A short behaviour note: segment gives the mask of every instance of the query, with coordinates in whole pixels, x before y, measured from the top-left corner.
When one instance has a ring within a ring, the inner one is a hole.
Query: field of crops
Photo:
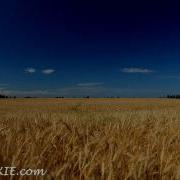
[[[156,99],[8,99],[4,100],[0,100],[0,166],[14,166],[18,168],[46,169],[48,172],[45,177],[10,177],[14,179],[105,179],[113,180],[120,179],[180,179],[180,100]]]

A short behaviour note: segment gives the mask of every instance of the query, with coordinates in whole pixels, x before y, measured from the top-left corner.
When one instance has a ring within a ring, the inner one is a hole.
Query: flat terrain
[[[8,99],[4,100],[0,100],[0,166],[13,166],[20,168],[44,169],[48,171],[48,175],[43,179],[143,179],[180,179],[180,100],[156,99]],[[23,177],[24,179],[36,179],[35,177]],[[21,177],[13,177],[16,179],[23,178]]]

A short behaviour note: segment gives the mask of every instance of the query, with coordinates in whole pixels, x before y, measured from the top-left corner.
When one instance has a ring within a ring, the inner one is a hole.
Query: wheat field
[[[115,180],[118,179],[176,179],[180,179],[180,101],[176,100],[160,99],[6,99],[0,101],[0,166],[14,166],[20,169],[23,168],[42,168],[48,171],[47,175],[43,177],[22,177],[18,176],[12,177],[0,177],[2,179],[68,179],[103,179]]]

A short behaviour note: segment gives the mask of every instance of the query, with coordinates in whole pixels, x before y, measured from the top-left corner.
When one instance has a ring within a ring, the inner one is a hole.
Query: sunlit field
[[[43,177],[21,176],[10,177],[13,179],[106,179],[168,179],[180,179],[180,100],[156,99],[8,99],[6,100],[0,100],[0,166],[14,166],[20,169],[29,168],[36,169],[38,168],[47,170],[47,175]]]

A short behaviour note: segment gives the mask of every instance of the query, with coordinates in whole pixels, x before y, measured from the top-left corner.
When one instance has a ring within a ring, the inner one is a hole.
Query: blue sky
[[[27,96],[41,96],[46,97],[63,96],[70,97],[85,96],[89,95],[95,97],[111,96],[132,97],[156,97],[170,93],[180,93],[180,16],[178,5],[166,0],[162,5],[161,1],[140,3],[131,1],[126,3],[108,2],[92,1],[91,2],[77,1],[14,1],[8,0],[0,3],[0,92],[8,95]]]

